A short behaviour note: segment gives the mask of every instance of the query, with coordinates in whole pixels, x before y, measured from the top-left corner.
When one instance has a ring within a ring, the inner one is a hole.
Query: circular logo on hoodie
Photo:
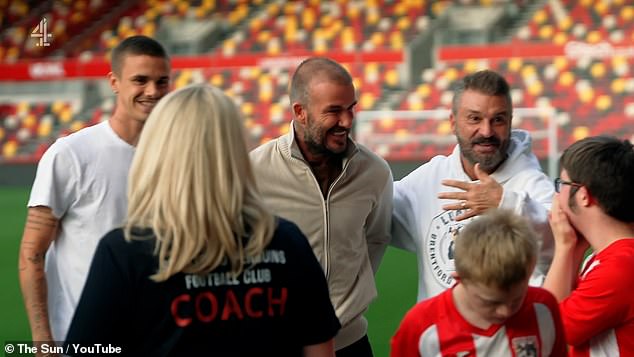
[[[432,220],[425,242],[425,247],[427,259],[430,265],[431,273],[439,284],[446,288],[452,287],[453,281],[452,273],[455,271],[454,257],[455,239],[460,230],[466,223],[465,221],[455,222],[455,216],[462,214],[461,210],[453,210],[443,212]]]

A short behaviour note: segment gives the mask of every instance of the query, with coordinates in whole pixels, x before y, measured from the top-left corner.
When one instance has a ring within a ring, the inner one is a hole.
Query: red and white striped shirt
[[[520,310],[501,325],[493,325],[485,330],[472,325],[463,318],[456,308],[452,296],[452,289],[447,290],[441,294],[418,304],[407,313],[392,340],[391,357],[470,356],[494,356],[498,357],[509,356],[517,357],[556,356],[566,356],[566,348],[561,320],[556,299],[548,292],[540,288],[529,287],[525,300]]]
[[[567,343],[572,346],[571,356],[596,357],[634,356],[634,239],[626,238],[613,243],[586,262],[578,279],[577,287],[560,305],[561,312],[566,334]]]

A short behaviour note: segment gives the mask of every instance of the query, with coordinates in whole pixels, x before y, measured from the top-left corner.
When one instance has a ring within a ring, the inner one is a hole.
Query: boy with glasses
[[[550,222],[555,240],[555,255],[543,286],[553,293],[559,302],[568,344],[572,346],[571,356],[630,356],[634,350],[634,260],[634,192],[634,151],[632,143],[611,137],[600,136],[587,138],[575,143],[565,150],[561,158],[561,177],[555,180],[556,195],[553,200]],[[580,272],[576,271],[589,245],[595,251],[583,265]]]

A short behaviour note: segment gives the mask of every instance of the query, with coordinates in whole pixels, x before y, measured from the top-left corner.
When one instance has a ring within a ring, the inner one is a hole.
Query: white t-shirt
[[[45,268],[48,287],[48,304],[49,316],[53,337],[57,341],[64,340],[83,287],[97,243],[106,233],[122,224],[127,212],[127,179],[135,148],[117,136],[107,121],[106,121],[57,140],[46,152],[40,161],[28,204],[29,207],[44,206],[51,208],[54,216],[60,220],[60,233],[47,252]]]

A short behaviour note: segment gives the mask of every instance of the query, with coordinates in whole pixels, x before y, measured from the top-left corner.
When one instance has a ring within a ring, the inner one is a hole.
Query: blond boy
[[[420,302],[407,313],[392,340],[391,356],[566,356],[566,349],[562,325],[556,300],[545,290],[527,285],[536,262],[537,250],[537,237],[525,219],[509,211],[493,209],[468,225],[460,231],[455,239],[456,285],[433,298]]]

